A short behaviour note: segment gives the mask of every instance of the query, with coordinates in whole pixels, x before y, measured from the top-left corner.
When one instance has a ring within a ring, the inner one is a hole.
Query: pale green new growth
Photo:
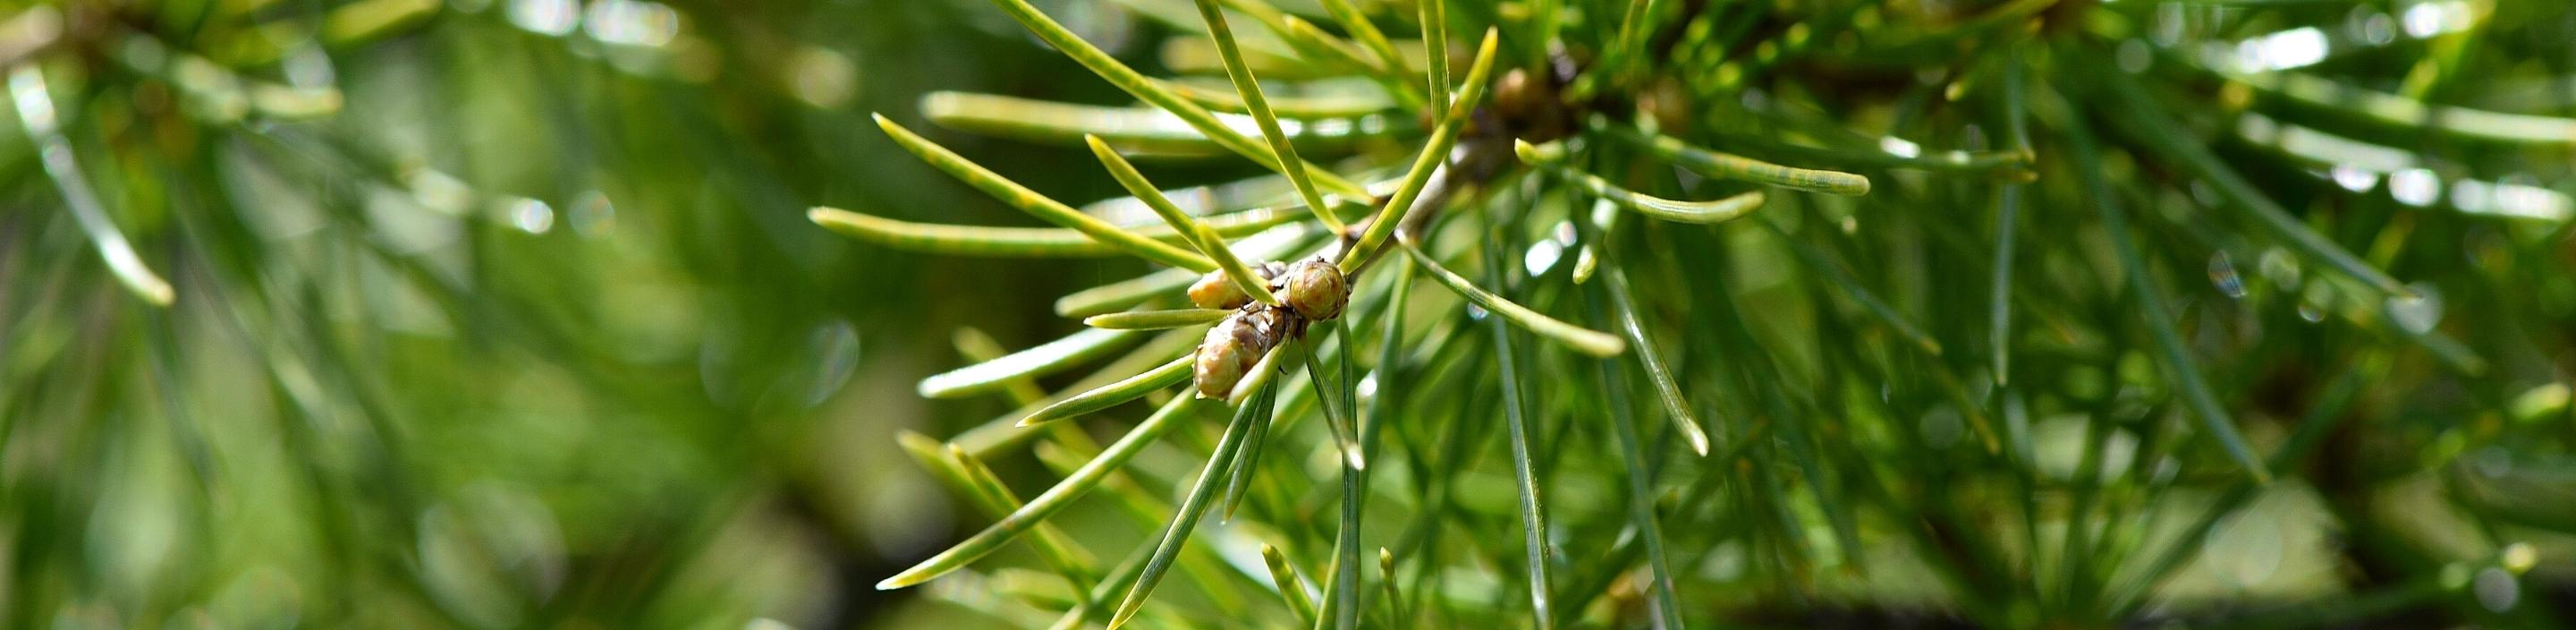
[[[1699,202],[1671,200],[1626,190],[1602,178],[1566,167],[1557,156],[1562,151],[1541,148],[1524,141],[1516,141],[1515,150],[1522,162],[1548,168],[1594,194],[1613,201],[1653,218],[1684,223],[1720,223],[1738,218],[1761,206],[1766,198],[1760,191],[1743,193],[1718,200]]]
[[[1271,576],[1273,586],[1299,619],[1300,625],[1311,625],[1316,618],[1315,606],[1308,593],[1303,580],[1281,552],[1273,545],[1265,544],[1261,548],[1262,556]]]
[[[1136,614],[1188,540],[1197,523],[1204,515],[1208,503],[1223,482],[1247,436],[1270,408],[1269,396],[1263,396],[1239,409],[1179,507],[1177,517],[1166,529],[1139,577],[1116,609],[1108,624],[1109,630],[1116,630]]]
[[[1375,256],[1377,249],[1395,232],[1397,225],[1447,158],[1468,116],[1480,103],[1491,76],[1499,35],[1497,30],[1489,29],[1484,36],[1461,93],[1451,104],[1417,156],[1395,193],[1389,196],[1365,231],[1345,252],[1338,262],[1345,274],[1353,274]]]
[[[980,393],[1001,387],[1012,379],[1049,374],[1104,356],[1142,335],[1143,331],[1130,330],[1088,329],[1057,340],[990,361],[983,362],[925,378],[918,385],[919,394],[928,398],[953,398]]]
[[[1430,108],[1435,113],[1446,116],[1452,87],[1449,83],[1450,64],[1447,37],[1447,21],[1446,0],[1420,0],[1419,9],[1426,63]]]
[[[1223,309],[1190,308],[1186,309],[1147,311],[1135,311],[1095,315],[1084,318],[1084,324],[1096,328],[1129,330],[1155,330],[1217,323],[1233,311]]]
[[[1246,294],[1264,304],[1278,304],[1280,299],[1269,290],[1267,282],[1254,274],[1223,240],[1176,205],[1122,157],[1096,137],[1086,137],[1089,148],[1116,180],[1202,253],[1215,261],[1217,269]],[[1322,206],[1309,206],[1321,213]]]
[[[1548,316],[1476,287],[1467,279],[1449,270],[1410,243],[1402,246],[1415,262],[1437,282],[1471,302],[1550,340],[1556,341],[1585,354],[1597,357],[1609,357],[1621,354],[1626,348],[1625,342],[1617,336],[1577,326]]]
[[[1321,5],[1342,27],[1348,31],[1378,58],[1379,65],[1388,75],[1401,76],[1407,73],[1405,61],[1402,54],[1386,36],[1367,17],[1363,15],[1351,4],[1351,0],[1318,0]]]
[[[1188,124],[1229,150],[1275,170],[1283,170],[1274,152],[1226,126],[1207,110],[1167,89],[1086,42],[1023,0],[992,0],[995,4],[1041,39],[1118,87],[1146,102],[1180,117]],[[1317,185],[1336,193],[1356,198],[1367,198],[1366,189],[1326,170],[1309,166],[1310,175]]]
[[[1107,385],[1069,397],[1047,406],[1019,421],[1018,426],[1032,426],[1055,420],[1082,416],[1140,398],[1152,392],[1187,381],[1191,375],[1191,356],[1185,355],[1153,369]]]
[[[1307,352],[1301,357],[1317,400],[1317,406],[1323,411],[1326,424],[1337,448],[1341,449],[1344,463],[1354,469],[1366,469],[1366,461],[1356,438],[1356,412],[1335,402],[1338,387],[1329,384],[1314,352]],[[1339,357],[1347,359],[1351,351],[1346,345]],[[1344,336],[1344,343],[1349,343],[1348,337]]]
[[[1614,268],[1607,277],[1606,285],[1617,326],[1631,343],[1637,346],[1635,354],[1654,387],[1670,421],[1695,453],[1704,456],[1709,453],[1710,440],[1691,409],[1672,370],[1654,349],[1661,347],[1648,332],[1637,312],[1636,301],[1624,273]]]
[[[1032,529],[1031,542],[1043,559],[1071,584],[1080,584],[1092,581],[1096,572],[1094,559],[1054,525],[1042,523]],[[959,469],[979,502],[998,517],[1007,515],[1025,506],[995,473],[980,460],[957,445],[948,444],[945,451]]]
[[[1790,167],[1693,146],[1668,136],[1651,135],[1639,130],[1617,125],[1599,125],[1608,131],[1607,137],[1639,147],[1660,158],[1708,177],[1736,179],[1799,190],[1849,196],[1865,195],[1870,191],[1870,180],[1865,176],[1844,172]]]
[[[1059,315],[1070,317],[1084,317],[1112,313],[1163,296],[1180,292],[1202,275],[1189,270],[1176,268],[1163,270],[1067,294],[1054,302],[1054,311]]]
[[[1268,140],[1277,162],[1311,212],[1336,234],[1344,229],[1310,179],[1305,162],[1299,157],[1293,144],[1282,128],[1250,67],[1245,62],[1226,19],[1218,8],[1217,0],[1195,0],[1200,12],[1219,51],[1227,72],[1246,108]],[[1101,150],[1095,142],[1095,151]]]
[[[959,544],[877,584],[880,590],[900,588],[917,584],[958,569],[993,551],[1047,519],[1099,485],[1103,478],[1121,468],[1145,447],[1158,440],[1195,406],[1192,398],[1184,396],[1175,398],[1073,474],[1031,500],[1022,508]]]
[[[1167,243],[1153,240],[1107,223],[1019,185],[911,132],[881,115],[876,115],[876,124],[900,145],[933,166],[1013,207],[1023,210],[1043,220],[1076,230],[1105,244],[1120,247],[1151,261],[1200,272],[1213,270],[1216,266],[1205,258]]]
[[[1282,117],[1293,118],[1356,118],[1386,111],[1396,105],[1382,94],[1373,92],[1362,94],[1339,94],[1327,96],[1295,97],[1271,97],[1269,103],[1273,111]],[[1247,104],[1239,94],[1227,89],[1219,89],[1166,80],[1160,82],[1163,86],[1198,104],[1232,113],[1247,113]]]
[[[995,257],[1107,257],[1127,254],[1127,250],[1105,244],[1081,232],[1067,229],[970,226],[906,222],[829,207],[815,207],[808,211],[808,220],[837,233],[887,247],[925,253]],[[1175,233],[1149,235],[1158,238],[1178,238]]]
[[[1501,384],[1501,404],[1517,499],[1517,514],[1522,530],[1522,547],[1534,628],[1549,630],[1556,626],[1553,572],[1549,560],[1551,543],[1544,508],[1543,488],[1537,476],[1530,414],[1524,390],[1532,381],[1519,373],[1521,357],[1503,320],[1522,321],[1518,318],[1490,318],[1484,323],[1495,349],[1494,359]],[[1437,265],[1408,242],[1406,249],[1436,279],[1465,296],[1482,293]],[[1500,285],[1507,274],[1502,268],[1505,258],[1489,247],[1485,257],[1487,279]],[[1500,314],[1503,304],[1532,316],[1536,314],[1493,296],[1477,302]],[[1614,353],[1595,353],[1596,358],[1606,358]]]

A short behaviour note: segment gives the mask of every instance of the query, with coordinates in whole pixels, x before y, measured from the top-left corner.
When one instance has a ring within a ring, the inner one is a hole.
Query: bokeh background
[[[15,110],[50,100],[77,172],[67,182],[40,163],[46,138],[13,113],[0,128],[0,506],[0,627],[738,627],[759,618],[806,628],[917,624],[908,592],[878,593],[872,583],[954,539],[962,511],[894,448],[893,433],[999,414],[998,403],[927,404],[912,392],[915,378],[959,362],[950,331],[970,326],[1009,346],[1032,344],[1079,325],[1050,315],[1049,296],[1141,269],[1140,263],[1030,264],[917,257],[857,246],[808,223],[805,209],[821,203],[912,219],[1004,225],[1022,219],[901,154],[867,119],[871,110],[915,122],[913,100],[931,88],[1105,99],[1110,88],[1051,54],[981,0],[792,2],[577,0],[170,1],[15,4],[0,9],[0,60],[36,73],[13,85]],[[1067,198],[1104,198],[1112,185],[1077,153],[941,134],[948,145]],[[117,283],[67,206],[67,187],[86,187],[176,298],[159,308]],[[1046,3],[1115,51],[1151,44],[1158,32],[1129,15],[1085,3]]]
[[[923,401],[916,380],[965,362],[960,347],[1026,347],[1078,329],[1048,307],[1056,295],[1143,272],[1138,261],[1039,262],[919,256],[859,245],[813,226],[805,211],[822,204],[905,220],[1028,226],[1031,222],[899,151],[868,119],[878,111],[1045,194],[1080,203],[1119,195],[1087,152],[948,132],[919,119],[914,101],[935,89],[1101,103],[1128,99],[1030,37],[984,0],[89,0],[0,4],[0,62],[11,74],[0,120],[0,628],[566,627],[721,628],[979,627],[993,621],[911,590],[880,593],[872,585],[986,523],[900,453],[898,431],[946,436],[1007,411],[1002,400]],[[2189,596],[2300,598],[2330,585],[2332,532],[2314,494],[2288,490],[2257,501],[2173,588]],[[1170,28],[1095,0],[1032,0],[1086,38],[1154,75]],[[101,259],[109,225],[168,286],[166,306]],[[1156,181],[1206,184],[1254,175],[1248,163],[1150,163]],[[2043,445],[2071,470],[2085,429],[2072,420],[2039,427]],[[2563,423],[2568,393],[2539,386],[2515,401]],[[2400,484],[2393,506],[2439,503],[2430,478]],[[1854,588],[1919,598],[1927,589],[1901,575]],[[2426,515],[2425,539],[2458,542],[2466,525]],[[2563,109],[2574,78],[2520,90]],[[2543,566],[2555,599],[2568,600],[2564,555]],[[2550,374],[2564,351],[2532,347],[2522,364]],[[2563,500],[2517,495],[2545,518],[2566,518]],[[2562,218],[2524,230],[2531,239],[2565,239]],[[2576,284],[2541,286],[2552,304],[2576,304]],[[996,461],[1015,481],[1036,479],[1036,464]],[[2576,12],[2546,13],[2576,33]]]

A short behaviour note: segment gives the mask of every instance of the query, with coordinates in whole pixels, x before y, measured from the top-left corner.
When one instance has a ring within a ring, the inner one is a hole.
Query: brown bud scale
[[[1255,368],[1260,360],[1284,335],[1289,324],[1286,315],[1276,308],[1263,305],[1250,305],[1230,315],[1208,331],[1198,349],[1193,365],[1196,389],[1199,397],[1221,399],[1227,398],[1236,385]]]

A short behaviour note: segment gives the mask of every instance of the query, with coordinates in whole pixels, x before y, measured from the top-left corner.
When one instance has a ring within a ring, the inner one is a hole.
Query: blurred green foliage
[[[1313,372],[1349,376],[1338,408],[1302,377],[1280,377],[1278,432],[1210,492],[1233,520],[1210,519],[1137,623],[1153,627],[1328,626],[1334,600],[1363,596],[1370,626],[1655,626],[2108,625],[2557,627],[2576,617],[2576,474],[2567,362],[2576,298],[2566,227],[2576,98],[2576,10],[2514,0],[1739,1],[1461,0],[1447,4],[1453,81],[1487,25],[1502,28],[1499,77],[1580,57],[1605,110],[1696,145],[1869,177],[1865,197],[1847,179],[1775,180],[1751,218],[1712,228],[1594,215],[1601,198],[1722,199],[1757,187],[1649,167],[1677,153],[1587,126],[1508,127],[1535,142],[1576,137],[1563,172],[1506,166],[1376,265]],[[0,627],[827,627],[1054,622],[1094,569],[1145,557],[1230,418],[1273,420],[1198,404],[1094,498],[975,568],[906,592],[872,586],[989,522],[992,501],[944,478],[933,436],[953,437],[1025,499],[1147,413],[1141,403],[1041,429],[1007,430],[1033,399],[1089,389],[1063,374],[996,384],[994,395],[924,402],[916,379],[1079,330],[1056,296],[1149,273],[1146,263],[926,256],[838,237],[806,219],[817,204],[910,222],[1021,227],[1032,221],[898,150],[871,111],[1069,206],[1129,195],[1078,144],[1081,131],[1106,132],[1166,186],[1248,181],[1194,211],[1297,204],[1283,182],[1182,127],[1064,128],[1010,100],[985,120],[957,115],[969,93],[1115,106],[1134,102],[984,0],[726,3],[701,0],[148,0],[11,3],[0,14],[0,58],[11,74],[0,158]],[[1399,177],[1440,120],[1424,109],[1417,2],[1278,2],[1326,44],[1282,42],[1251,1],[1228,4],[1307,160],[1364,184]],[[1225,68],[1186,1],[1062,0],[1036,8],[1140,71],[1223,101]],[[1538,315],[1621,335],[1630,355],[1596,362],[1434,287],[1431,262]],[[1123,378],[1186,351],[1194,335],[1145,342],[1100,373]],[[1372,440],[1366,477],[1333,461],[1351,439]],[[1695,455],[1673,415],[1705,425],[1715,453]],[[1367,594],[1334,596],[1336,566]],[[1281,598],[1273,574],[1314,585]]]
[[[1017,342],[1050,322],[1035,294],[1089,280],[1088,270],[940,264],[850,245],[805,223],[804,207],[824,200],[903,216],[1002,219],[1006,209],[881,165],[900,157],[865,120],[868,109],[902,110],[932,86],[1081,93],[1098,89],[1007,49],[1028,47],[1006,24],[950,2],[773,3],[371,0],[358,2],[74,2],[11,6],[1,51],[50,96],[76,175],[51,176],[16,112],[0,130],[0,415],[1,625],[99,627],[738,626],[755,616],[828,626],[875,618],[886,601],[864,584],[947,534],[949,502],[895,456],[889,433],[931,417],[908,393],[910,377],[950,355],[945,336],[917,332],[969,321]],[[67,210],[65,186],[87,187],[176,299],[160,308],[122,288]],[[998,310],[941,298],[962,290],[1024,307]],[[291,92],[319,109],[265,108],[261,99]]]

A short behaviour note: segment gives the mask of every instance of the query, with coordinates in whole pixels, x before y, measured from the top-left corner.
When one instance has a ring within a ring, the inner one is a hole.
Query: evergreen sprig
[[[1021,0],[996,0],[1011,16],[1097,73],[1281,177],[1329,240],[1316,251],[1354,279],[1347,324],[1295,321],[1255,378],[1291,371],[1314,386],[1212,401],[1241,407],[1110,624],[1129,621],[1218,488],[1260,528],[1266,572],[1233,584],[1277,592],[1246,601],[1275,625],[1341,628],[1496,625],[1654,627],[1757,621],[1805,607],[1934,608],[1992,627],[2117,626],[2174,614],[2238,622],[2226,608],[2141,613],[2229,514],[2287,474],[2281,459],[2346,414],[2356,393],[2282,370],[2316,356],[2366,357],[2375,365],[2418,358],[2385,338],[2427,339],[2463,365],[2483,361],[2418,315],[2427,285],[2397,279],[2448,274],[2412,251],[2446,249],[2407,236],[2429,222],[2477,226],[2491,219],[2366,209],[2376,200],[2258,184],[2245,171],[2301,168],[2235,152],[2204,129],[2294,114],[2173,106],[2174,94],[2242,86],[2329,117],[2488,142],[2551,144],[2561,119],[2429,106],[2302,72],[2240,67],[2337,49],[2266,51],[2263,36],[2228,44],[2228,33],[2317,31],[2307,6],[2263,4],[2177,26],[2173,3],[2002,2],[1939,8],[1868,3],[1419,2],[1419,14],[1333,0],[1320,6],[1363,49],[1259,0],[1194,3],[1236,93],[1175,97],[1094,49]],[[1272,108],[1269,94],[1305,86],[1260,79],[1227,24],[1232,10],[1286,38],[1294,76],[1365,75],[1352,101],[1425,124],[1387,135],[1413,150],[1359,149],[1345,162],[1310,163],[1295,130],[1323,124]],[[1090,144],[1126,188],[1224,269],[1216,274],[1267,306],[1280,301],[1227,248],[1097,137]],[[1185,307],[1179,274],[1144,275],[1113,304],[1079,299],[1095,327],[1193,327],[1229,316]],[[2555,613],[2453,603],[2403,582],[2345,597],[2358,604],[2439,608],[2467,618],[2541,619]],[[1402,167],[1391,195],[1343,197],[1372,209],[1346,225],[1310,177]],[[1030,419],[1096,412],[1183,379],[1169,362]],[[950,570],[1027,530],[1023,513],[887,583],[903,586]],[[1343,451],[1339,475],[1264,465],[1263,452]],[[1459,503],[1459,482],[1509,474],[1519,504]],[[1381,27],[1411,18],[1429,52],[1419,79]],[[1249,113],[1271,150],[1208,121],[1202,103]],[[1461,84],[1450,84],[1451,31],[1485,32]],[[1874,576],[1921,572],[1934,586],[1903,598],[1866,586]],[[1381,539],[1384,590],[1359,589],[1359,548]],[[2184,528],[2158,523],[2208,488],[2225,497]],[[2328,310],[2353,313],[2341,333],[2283,323],[2284,308],[2311,322]],[[2230,259],[2264,259],[2265,292],[2250,296]],[[1120,444],[1161,433],[1188,398],[1180,395]],[[2265,408],[2321,387],[2339,392],[2311,407]],[[2530,549],[2490,528],[2483,544],[2510,556]],[[2173,278],[2208,267],[2219,295]],[[1857,590],[1860,604],[1793,597]],[[1618,482],[1617,500],[1567,495]],[[2425,2],[2408,11],[2472,11],[2466,3]],[[1349,330],[1384,330],[1367,353]],[[1331,549],[1310,571],[1295,549]],[[2520,203],[2563,207],[2564,195],[2533,195]],[[1411,265],[1399,263],[1371,264],[1390,245]],[[1194,356],[1237,351],[1210,338]],[[1310,412],[1326,430],[1289,431]],[[1413,291],[1417,274],[1449,294]],[[1111,137],[1117,125],[1063,130]],[[2486,559],[2445,568],[2525,565]],[[2303,479],[2335,496],[2334,477]],[[2276,427],[2275,410],[2310,419]],[[995,228],[993,246],[1023,235]]]
[[[2569,627],[2576,534],[2576,395],[2567,384],[2576,310],[2568,224],[2576,215],[2576,9],[2563,2],[2243,0],[978,0],[879,2],[69,0],[0,8],[8,110],[0,115],[0,493],[0,627],[833,627],[978,619],[1015,627],[1887,627]]]

